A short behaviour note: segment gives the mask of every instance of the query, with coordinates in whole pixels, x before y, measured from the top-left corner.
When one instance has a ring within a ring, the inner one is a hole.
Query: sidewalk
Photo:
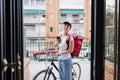
[[[76,62],[80,63],[81,69],[81,76],[80,80],[90,80],[90,61],[87,60],[89,59],[73,59],[73,61],[78,61]],[[36,61],[37,60],[31,60],[29,66],[29,75],[30,73],[29,77],[30,75],[29,80],[33,80],[31,79],[40,71],[46,69],[46,66],[44,61],[40,61],[42,62],[38,61],[40,62]],[[58,76],[59,75],[58,72],[56,72],[54,73]],[[47,64],[48,66],[50,62],[47,62]],[[57,60],[55,63],[58,64]],[[55,71],[55,70],[54,69],[54,71]],[[59,80],[59,79],[58,78],[58,80]]]

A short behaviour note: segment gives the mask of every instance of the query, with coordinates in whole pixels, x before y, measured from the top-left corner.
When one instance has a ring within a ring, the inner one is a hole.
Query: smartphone
[[[57,40],[60,40],[60,36],[57,36]]]

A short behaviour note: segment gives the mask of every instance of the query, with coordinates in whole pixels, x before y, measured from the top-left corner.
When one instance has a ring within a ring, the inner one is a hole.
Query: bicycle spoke
[[[81,70],[81,68],[79,64],[77,63],[73,63],[72,67],[73,65],[72,70],[72,75],[73,79],[71,80],[80,80]]]

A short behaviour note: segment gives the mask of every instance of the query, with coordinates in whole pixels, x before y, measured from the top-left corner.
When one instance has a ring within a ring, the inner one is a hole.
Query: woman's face
[[[69,32],[70,28],[68,25],[64,25],[64,32],[67,33]]]

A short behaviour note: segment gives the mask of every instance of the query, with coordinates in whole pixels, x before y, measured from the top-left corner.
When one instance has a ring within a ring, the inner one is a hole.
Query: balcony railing
[[[46,21],[46,19],[44,18],[38,18],[40,17],[33,15],[35,16],[32,16],[24,17],[24,23],[45,23]]]
[[[81,22],[79,18],[61,18],[60,21],[60,23],[62,23],[66,21],[68,21],[74,23],[80,23]]]
[[[61,18],[60,21],[60,23],[62,23],[66,21],[66,18]]]
[[[30,32],[26,32],[26,37],[45,37],[47,35],[44,33],[40,32],[28,31]]]
[[[78,18],[73,18],[72,22],[75,23],[79,23],[80,21],[80,19]]]
[[[26,50],[33,51],[38,51],[42,50],[46,48],[53,47],[53,42],[38,42],[33,41],[29,42],[26,42]]]

